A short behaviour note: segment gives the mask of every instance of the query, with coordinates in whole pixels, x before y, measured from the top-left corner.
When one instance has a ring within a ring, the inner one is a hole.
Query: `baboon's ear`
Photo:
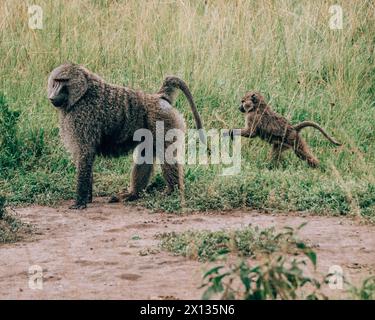
[[[251,101],[255,104],[259,102],[259,101],[255,94],[252,94],[251,99]]]
[[[88,82],[85,74],[83,70],[82,70],[78,68],[76,70],[69,80],[69,85],[68,83],[69,91],[69,106],[73,106],[86,92],[88,88]]]

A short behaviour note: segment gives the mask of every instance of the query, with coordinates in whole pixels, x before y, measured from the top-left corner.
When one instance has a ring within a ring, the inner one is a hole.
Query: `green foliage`
[[[45,133],[43,128],[32,128],[26,127],[25,130],[21,130],[19,123],[21,116],[21,112],[12,110],[6,100],[5,96],[0,92],[0,170],[0,177],[11,177],[13,170],[21,171],[22,169],[31,170],[35,168],[36,160],[48,154],[45,142]]]
[[[369,184],[363,188],[363,192],[359,195],[358,203],[360,208],[363,215],[373,217],[375,214],[375,185],[371,184]]]
[[[207,299],[213,298],[228,299],[262,300],[267,299],[318,299],[327,297],[321,291],[321,281],[313,277],[305,275],[305,269],[308,260],[314,269],[316,268],[317,260],[316,254],[309,245],[299,239],[296,232],[304,226],[304,223],[295,230],[292,228],[285,228],[285,231],[275,234],[268,238],[274,242],[284,244],[284,248],[277,248],[277,250],[262,250],[263,255],[260,263],[250,262],[242,260],[238,263],[230,264],[229,266],[221,265],[213,267],[204,274],[202,288],[206,288],[202,298]],[[293,256],[300,255],[305,255],[308,259],[304,259],[291,257],[292,252]]]
[[[298,235],[299,230],[305,226],[305,223],[296,228],[286,227],[278,233],[274,228],[261,229],[249,226],[245,228],[231,231],[190,231],[179,233],[163,233],[155,236],[160,240],[160,247],[175,254],[202,261],[212,261],[217,263],[204,273],[201,287],[205,289],[202,298],[207,299],[238,299],[253,300],[276,299],[329,299],[324,293],[324,287],[331,275],[321,276],[317,274],[316,269],[318,263],[317,254],[307,242],[301,241]],[[346,281],[348,298],[363,299],[375,299],[375,278],[371,277],[363,281],[361,287],[355,287]],[[236,257],[240,257],[239,262],[233,262]]]
[[[21,222],[18,218],[13,215],[9,214],[5,208],[5,204],[6,200],[4,196],[0,195],[0,243],[7,243],[16,241],[22,238],[23,234],[31,232],[31,227],[26,224]]]
[[[202,298],[206,300],[214,298],[227,299],[254,300],[277,299],[287,300],[294,299],[306,299],[310,300],[325,299],[329,298],[323,293],[323,289],[330,275],[327,275],[322,279],[312,276],[306,276],[306,270],[307,264],[306,260],[297,259],[278,253],[273,253],[258,263],[241,260],[237,263],[228,265],[222,264],[213,267],[203,274],[203,279],[202,288],[205,288]],[[345,291],[348,299],[369,300],[375,300],[375,277],[373,276],[364,280],[361,285],[357,287],[345,281],[349,289]],[[316,255],[314,251],[300,243],[298,246],[300,253],[305,254],[314,267],[316,266]]]
[[[20,145],[17,134],[17,124],[20,114],[19,112],[10,110],[10,109],[5,99],[5,96],[0,92],[0,168],[14,167],[18,164],[19,160],[19,145]]]
[[[5,197],[1,195],[0,196],[0,219],[1,221],[4,217],[5,213]]]
[[[361,286],[360,287],[350,286],[349,293],[351,294],[354,299],[365,300],[375,300],[375,275],[364,280]]]
[[[180,255],[202,261],[215,260],[221,255],[231,252],[240,256],[256,258],[266,254],[270,254],[276,252],[298,253],[298,251],[304,251],[316,265],[316,258],[307,245],[296,238],[292,228],[285,228],[282,232],[278,232],[273,228],[260,229],[259,227],[252,227],[251,225],[245,228],[231,231],[222,230],[220,231],[188,231],[181,233],[172,232],[158,234],[157,237],[160,241],[160,245],[162,249],[172,252],[177,255]]]
[[[212,298],[228,299],[253,300],[280,299],[284,300],[297,299],[307,299],[312,300],[328,298],[320,291],[322,282],[312,277],[306,276],[303,269],[307,263],[303,260],[291,259],[281,255],[276,255],[265,260],[265,262],[258,264],[250,264],[242,260],[241,262],[233,265],[226,269],[224,265],[216,266],[204,274],[202,287],[206,289],[202,297],[205,300]],[[232,285],[238,277],[241,283],[240,288]],[[309,293],[302,296],[300,293],[303,289]]]

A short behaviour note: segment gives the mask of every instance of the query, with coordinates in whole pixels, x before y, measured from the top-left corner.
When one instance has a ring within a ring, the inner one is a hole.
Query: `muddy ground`
[[[200,299],[203,291],[199,288],[203,271],[208,269],[208,265],[161,251],[154,236],[161,232],[182,231],[190,229],[206,229],[213,230],[237,228],[250,224],[265,227],[297,226],[306,221],[309,223],[300,232],[301,237],[313,244],[318,255],[318,271],[326,274],[332,265],[342,266],[346,279],[358,284],[363,278],[375,273],[375,226],[367,225],[346,217],[331,217],[297,213],[279,214],[267,214],[249,210],[238,210],[221,213],[201,213],[184,215],[153,213],[143,208],[118,204],[107,204],[106,199],[98,198],[86,211],[77,211],[67,210],[68,202],[57,208],[35,206],[15,209],[21,220],[32,224],[35,228],[34,233],[20,242],[0,245],[0,298],[5,299],[130,299],[163,299],[167,298],[188,299]],[[43,290],[29,288],[29,267],[33,265],[39,265],[43,270]],[[345,297],[342,290],[331,290],[329,296],[338,298]]]

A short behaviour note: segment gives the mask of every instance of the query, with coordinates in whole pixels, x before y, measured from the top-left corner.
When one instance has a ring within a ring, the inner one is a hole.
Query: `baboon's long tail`
[[[343,145],[342,144],[338,142],[328,135],[325,130],[316,123],[311,121],[304,121],[294,126],[294,129],[298,131],[298,132],[302,129],[306,127],[312,127],[320,131],[324,136],[326,138],[332,143],[335,145],[339,146]]]
[[[191,108],[196,125],[196,126],[199,131],[199,135],[202,142],[206,144],[206,139],[205,135],[201,129],[203,129],[202,121],[199,113],[194,102],[192,95],[186,83],[181,79],[176,76],[167,76],[164,81],[162,86],[158,93],[167,99],[172,104],[174,103],[175,95],[175,89],[179,89],[183,92],[187,99]]]

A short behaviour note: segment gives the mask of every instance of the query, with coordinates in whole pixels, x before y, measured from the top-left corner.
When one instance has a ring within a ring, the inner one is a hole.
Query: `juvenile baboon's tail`
[[[343,145],[342,144],[338,142],[328,135],[325,130],[316,123],[311,121],[304,121],[294,126],[294,129],[299,132],[302,129],[306,127],[312,127],[319,130],[329,141],[335,145],[339,146]]]
[[[166,99],[173,105],[176,95],[176,89],[180,89],[186,97],[188,101],[193,114],[197,129],[199,130],[199,135],[202,142],[206,144],[206,138],[203,132],[203,127],[201,118],[199,113],[194,102],[192,95],[186,83],[181,79],[175,76],[167,76],[164,80],[163,84],[161,88],[158,93],[161,97]]]

